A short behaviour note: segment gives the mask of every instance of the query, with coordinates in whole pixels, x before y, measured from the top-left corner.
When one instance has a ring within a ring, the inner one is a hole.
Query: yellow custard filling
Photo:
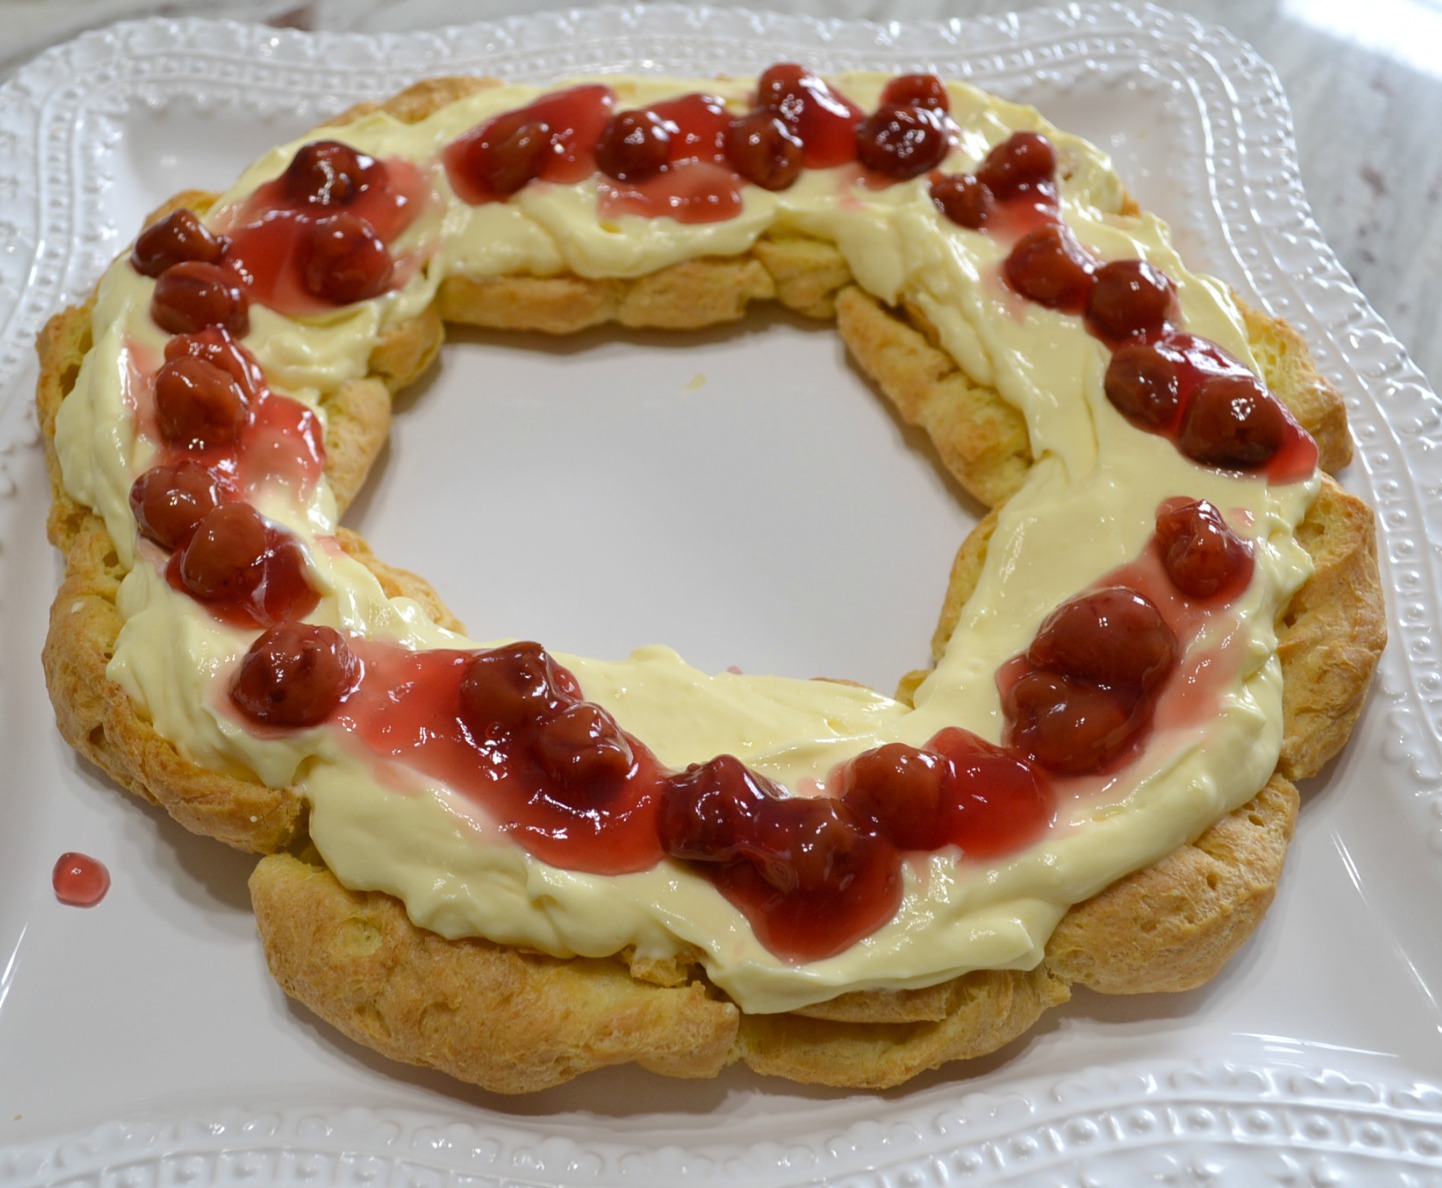
[[[746,187],[739,216],[703,226],[638,216],[598,219],[595,181],[526,187],[506,202],[469,206],[454,194],[438,153],[470,127],[543,94],[537,87],[486,88],[411,125],[378,111],[323,133],[379,159],[403,157],[418,164],[437,195],[392,247],[421,261],[400,289],[320,317],[289,318],[254,305],[246,341],[275,389],[317,408],[324,393],[364,374],[377,336],[425,311],[445,275],[636,277],[688,258],[741,254],[773,228],[835,242],[860,287],[887,304],[911,303],[925,314],[959,367],[1024,413],[1035,462],[1024,487],[1004,507],[981,576],[939,663],[908,704],[868,689],[787,677],[700,673],[663,645],[642,646],[621,662],[557,655],[585,692],[675,770],[726,753],[793,790],[816,792],[841,761],[889,740],[922,746],[943,727],[960,726],[994,742],[1003,735],[997,669],[1026,648],[1051,610],[1143,552],[1164,499],[1207,498],[1253,543],[1256,574],[1245,593],[1212,616],[1183,657],[1182,673],[1224,672],[1205,731],[1167,728],[1168,692],[1144,753],[1117,774],[1060,799],[1056,823],[1037,844],[996,863],[967,862],[950,849],[907,859],[902,907],[890,922],[833,958],[796,965],[762,946],[743,915],[689,865],[667,859],[646,872],[608,877],[554,868],[504,839],[471,800],[399,766],[379,764],[336,730],[254,731],[226,704],[225,688],[257,632],[226,625],[168,584],[138,541],[127,492],[157,452],[137,423],[134,387],[160,357],[166,337],[148,315],[154,284],[120,259],[102,281],[93,318],[95,344],[60,412],[56,441],[68,493],[100,512],[127,566],[118,602],[125,620],[108,673],[189,760],[294,789],[311,804],[310,838],[345,885],[396,894],[415,923],[449,937],[477,935],[558,955],[603,956],[631,948],[645,958],[698,950],[709,977],[748,1012],[784,1011],[858,989],[926,986],[977,968],[1031,968],[1062,913],[1122,875],[1159,859],[1253,796],[1272,773],[1281,743],[1281,681],[1273,623],[1311,568],[1292,534],[1317,492],[1317,479],[1283,484],[1196,466],[1165,439],[1132,428],[1101,390],[1108,352],[1078,318],[1015,299],[996,280],[1007,245],[942,218],[923,177],[877,189],[858,188],[853,169],[810,170],[783,192]],[[1057,148],[1061,218],[1098,259],[1144,258],[1178,287],[1181,326],[1253,366],[1240,316],[1222,284],[1186,270],[1158,219],[1120,214],[1123,189],[1102,152],[1047,125],[1036,113],[951,83],[951,117],[959,131],[943,171],[969,170],[1016,129],[1042,130]],[[463,639],[429,621],[413,601],[386,598],[368,570],[326,542],[336,528],[335,502],[323,482],[304,502],[279,483],[255,500],[258,510],[302,540],[321,600],[310,620],[408,648],[474,648],[505,633]],[[702,89],[745,111],[752,83],[609,77],[619,110]],[[220,225],[255,189],[284,170],[301,141],[275,149],[247,170],[207,216]],[[840,76],[834,86],[868,112],[880,99],[882,75]]]

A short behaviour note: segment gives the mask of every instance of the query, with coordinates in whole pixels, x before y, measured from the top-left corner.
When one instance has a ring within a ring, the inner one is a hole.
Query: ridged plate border
[[[1442,677],[1433,636],[1439,615],[1439,558],[1426,542],[1442,538],[1442,405],[1322,240],[1302,193],[1285,99],[1271,69],[1228,34],[1162,11],[1104,4],[937,25],[830,21],[718,8],[638,5],[548,14],[428,33],[388,36],[309,34],[215,22],[153,20],[116,25],[48,51],[0,90],[0,494],[13,488],[8,456],[36,442],[28,389],[31,341],[50,312],[85,293],[127,236],[108,209],[121,116],[177,99],[318,120],[359,99],[386,94],[428,73],[463,72],[542,81],[582,71],[752,72],[780,58],[801,57],[822,70],[928,68],[1023,97],[1086,76],[1147,81],[1194,106],[1206,132],[1205,182],[1196,209],[1221,218],[1226,259],[1210,265],[1263,307],[1290,320],[1310,340],[1322,369],[1347,392],[1363,470],[1352,482],[1365,488],[1381,518],[1395,639],[1377,690],[1389,728],[1387,762],[1404,768],[1418,788],[1419,838],[1434,866],[1442,859]],[[0,1150],[0,1184],[613,1184],[706,1183],[904,1185],[945,1184],[1217,1184],[1442,1184],[1442,1091],[1345,1075],[1218,1063],[1114,1070],[972,1094],[925,1118],[884,1106],[877,1122],[850,1128],[819,1147],[711,1143],[685,1149],[550,1137],[503,1122],[314,1104],[270,1110],[225,1109],[184,1119],[120,1121],[88,1133]]]
[[[1022,1083],[1003,1094],[970,1094],[927,1117],[890,1118],[853,1126],[824,1143],[631,1147],[607,1141],[549,1137],[488,1116],[485,1122],[408,1110],[310,1104],[261,1110],[226,1109],[179,1120],[124,1120],[57,1141],[0,1151],[0,1181],[8,1185],[94,1185],[141,1188],[151,1185],[402,1186],[406,1188],[518,1188],[525,1186],[745,1185],[766,1188],[825,1184],[848,1188],[990,1185],[1108,1188],[1118,1185],[1216,1186],[1436,1185],[1442,1182],[1442,1089],[1388,1085],[1338,1074],[1259,1069],[1217,1062],[1156,1070],[1100,1069],[1059,1081]]]

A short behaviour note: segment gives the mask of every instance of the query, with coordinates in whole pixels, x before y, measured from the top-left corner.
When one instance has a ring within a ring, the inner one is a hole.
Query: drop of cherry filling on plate
[[[749,920],[762,944],[788,961],[813,961],[838,953],[892,919],[902,894],[902,864],[908,856],[947,849],[966,863],[1003,859],[1043,837],[1071,777],[1113,774],[1135,758],[1147,741],[1157,703],[1199,625],[1247,588],[1252,551],[1211,504],[1175,498],[1158,510],[1156,532],[1143,557],[1060,607],[1043,624],[1029,648],[997,674],[1008,726],[1000,746],[955,726],[941,730],[921,748],[892,742],[864,752],[828,774],[825,795],[792,795],[730,754],[670,772],[602,707],[584,699],[577,679],[534,641],[478,651],[410,651],[310,624],[278,623],[259,636],[232,676],[233,706],[262,732],[321,727],[338,729],[373,756],[405,765],[471,799],[500,832],[537,858],[562,868],[612,876],[648,869],[668,855],[708,878]],[[1200,696],[1188,703],[1198,726],[1216,710]]]
[[[108,892],[111,882],[109,871],[103,863],[85,854],[77,852],[65,852],[57,861],[52,872],[52,888],[58,901],[69,906],[88,908],[99,904]]]

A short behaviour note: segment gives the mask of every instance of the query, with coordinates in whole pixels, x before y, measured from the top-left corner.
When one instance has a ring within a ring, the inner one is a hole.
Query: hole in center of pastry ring
[[[424,574],[473,632],[498,629],[559,651],[620,658],[643,644],[666,643],[702,670],[842,677],[891,693],[902,673],[923,665],[952,554],[977,519],[919,432],[906,428],[848,362],[833,328],[758,310],[736,329],[676,333],[594,330],[570,338],[451,330],[443,364],[393,421],[389,447],[347,520],[387,561]]]

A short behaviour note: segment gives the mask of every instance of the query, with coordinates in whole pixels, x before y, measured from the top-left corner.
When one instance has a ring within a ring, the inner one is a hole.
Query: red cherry
[[[1109,262],[1098,269],[1086,306],[1086,316],[1093,330],[1103,338],[1118,340],[1136,336],[1151,336],[1160,332],[1172,310],[1176,296],[1175,287],[1165,273],[1138,258]]]
[[[998,199],[1010,199],[1054,182],[1056,165],[1055,152],[1049,140],[1039,132],[1020,131],[993,147],[975,174]]]
[[[944,115],[932,109],[885,103],[861,122],[856,132],[857,156],[863,165],[895,180],[905,180],[919,176],[938,166],[950,152],[951,142]]]
[[[1198,385],[1187,405],[1177,443],[1183,455],[1205,465],[1225,469],[1251,470],[1262,467],[1274,457],[1286,442],[1288,420],[1280,405],[1258,378],[1249,374],[1225,373],[1208,376]]]
[[[954,775],[950,797],[953,804],[949,841],[961,847],[965,856],[972,859],[1000,857],[1032,842],[1051,822],[1055,813],[1055,793],[1046,775],[1009,748],[994,745],[965,730],[947,726],[927,744],[949,763]]]
[[[888,81],[881,94],[881,102],[926,109],[946,114],[950,109],[949,96],[945,85],[937,75],[928,73],[901,74]]]
[[[159,466],[142,473],[131,486],[129,502],[140,533],[169,551],[183,547],[191,538],[202,519],[222,502],[222,486],[214,474],[196,462],[184,461],[175,466]]]
[[[460,164],[468,179],[484,191],[498,198],[505,198],[519,191],[538,177],[555,152],[555,138],[550,124],[521,110],[502,114],[491,120],[465,143]]]
[[[460,688],[460,712],[462,720],[477,739],[498,728],[509,731],[532,723],[550,715],[576,700],[574,683],[537,642],[524,641],[477,653],[470,662]]]
[[[730,121],[725,136],[725,154],[730,165],[743,179],[771,191],[784,190],[794,183],[803,168],[803,147],[800,140],[785,122],[772,111],[762,108]]]
[[[1105,689],[1079,678],[1040,669],[1024,675],[1003,697],[1003,709],[1011,726],[1010,743],[1044,768],[1063,774],[1084,774],[1099,771],[1125,750],[1140,724],[1137,696],[1127,692]]]
[[[283,190],[288,200],[296,204],[326,207],[350,205],[371,183],[373,173],[384,168],[373,159],[342,143],[332,140],[322,140],[305,144],[298,150],[281,178]]]
[[[387,290],[393,274],[394,264],[386,245],[367,222],[346,211],[315,222],[308,230],[303,248],[302,283],[311,294],[338,305],[344,305],[373,298]]]
[[[783,792],[776,784],[749,770],[734,756],[721,754],[703,764],[694,764],[666,780],[658,822],[658,832],[663,849],[674,858],[702,862],[730,862],[741,856],[752,833],[752,821],[762,802],[781,798]]]
[[[131,262],[136,271],[148,277],[157,278],[169,268],[178,263],[190,261],[218,264],[226,249],[227,241],[204,226],[194,213],[187,209],[178,209],[142,231],[132,250]]]
[[[536,757],[545,771],[554,779],[573,787],[578,786],[593,790],[614,784],[628,775],[634,766],[635,761],[632,749],[624,734],[611,716],[593,703],[581,702],[565,708],[541,724],[534,744]]]
[[[168,443],[183,448],[199,449],[237,445],[250,417],[244,392],[229,372],[201,358],[182,356],[163,365],[156,375],[154,385],[156,416],[162,435]]]
[[[233,273],[217,265],[200,261],[185,261],[168,268],[157,280],[151,303],[151,316],[160,328],[172,334],[194,334],[209,326],[220,326],[236,337],[243,337],[249,329],[248,300],[240,283]]]
[[[843,801],[861,820],[871,822],[879,833],[902,850],[934,850],[949,841],[949,785],[954,776],[950,762],[938,754],[899,743],[892,743],[861,753],[848,764]]]
[[[165,343],[165,359],[168,363],[187,356],[204,360],[224,370],[237,382],[248,399],[253,400],[265,389],[265,379],[263,371],[253,355],[226,330],[219,326],[208,326],[195,333],[176,335]]]
[[[196,598],[205,601],[245,601],[258,590],[265,576],[265,563],[269,542],[266,521],[247,503],[222,503],[203,517],[180,557],[179,575],[183,587]]]
[[[1104,378],[1104,389],[1109,401],[1133,424],[1148,431],[1164,429],[1172,424],[1177,414],[1180,396],[1180,380],[1174,360],[1154,345],[1142,342],[1126,342],[1114,351]]]
[[[975,230],[982,228],[990,218],[994,205],[994,199],[989,189],[972,174],[950,174],[938,178],[930,185],[930,195],[938,210],[951,221],[963,227]]]
[[[327,719],[359,684],[364,669],[339,632],[324,626],[287,621],[272,626],[259,636],[242,660],[231,683],[230,696],[236,707],[253,720],[269,726],[297,728],[316,725]]]
[[[310,585],[306,553],[303,545],[290,533],[272,528],[267,531],[267,544],[261,583],[250,600],[239,607],[239,611],[259,625],[267,625],[301,617],[313,610],[319,600],[319,593]]]
[[[756,101],[758,107],[773,110],[792,126],[797,125],[808,105],[823,100],[829,91],[824,82],[800,65],[792,63],[779,63],[770,67],[758,77]]]
[[[653,112],[644,109],[619,112],[613,116],[602,132],[594,151],[597,167],[608,176],[623,181],[639,181],[656,174],[667,164],[671,150],[671,132],[666,122]]]
[[[1123,587],[1109,587],[1084,594],[1060,606],[1045,620],[1025,655],[1031,665],[1102,685],[1151,691],[1173,668],[1181,651],[1176,637],[1153,602],[1139,592]]]
[[[877,840],[866,835],[848,805],[828,797],[789,797],[766,800],[758,805],[749,835],[745,837],[740,849],[767,883],[783,894],[824,892],[833,896],[844,893],[872,860]]]
[[[1175,500],[1163,505],[1156,516],[1156,536],[1164,567],[1172,583],[1184,594],[1198,599],[1240,591],[1249,583],[1254,566],[1252,547],[1233,531],[1217,508],[1208,501],[1187,501]]]
[[[1004,264],[1004,275],[1011,287],[1024,296],[1044,306],[1069,312],[1080,312],[1084,307],[1094,281],[1094,261],[1066,227],[1050,223],[1027,234],[1016,243]]]
[[[826,168],[853,160],[856,152],[855,129],[863,114],[847,100],[832,90],[823,80],[796,64],[784,63],[771,66],[758,79],[757,106],[775,112],[803,144],[805,165],[814,168]]]

